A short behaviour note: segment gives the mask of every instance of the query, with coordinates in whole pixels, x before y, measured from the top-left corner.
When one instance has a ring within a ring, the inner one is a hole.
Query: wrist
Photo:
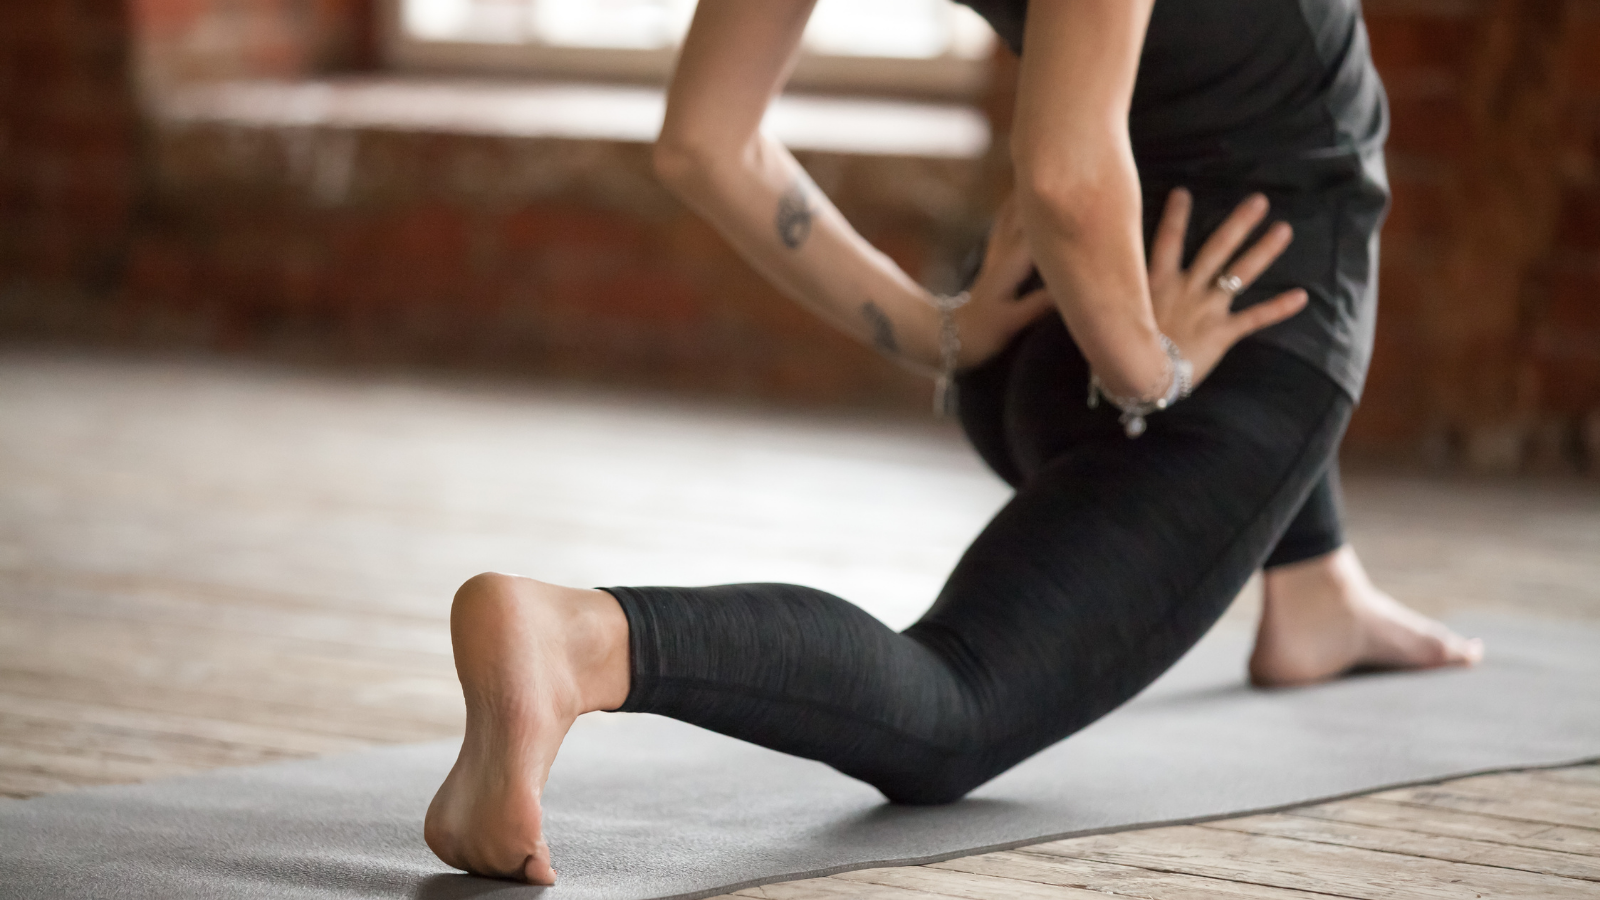
[[[953,384],[953,377],[962,355],[963,341],[956,319],[956,312],[971,301],[971,294],[965,291],[952,295],[931,294],[931,302],[939,317],[937,337],[938,347],[938,366],[933,406],[936,415],[947,417],[955,415],[955,398]]]
[[[1128,438],[1136,438],[1146,430],[1146,416],[1164,410],[1191,393],[1194,382],[1194,368],[1171,339],[1158,332],[1158,338],[1163,350],[1164,364],[1163,388],[1159,395],[1130,396],[1117,394],[1107,389],[1098,376],[1091,371],[1089,382],[1087,404],[1093,409],[1102,397],[1122,412],[1119,418]]]
[[[1165,395],[1171,385],[1171,363],[1164,342],[1166,338],[1159,330],[1152,326],[1113,342],[1114,352],[1098,354],[1105,357],[1098,361],[1091,359],[1091,368],[1107,394],[1127,398],[1132,402],[1152,402]]]

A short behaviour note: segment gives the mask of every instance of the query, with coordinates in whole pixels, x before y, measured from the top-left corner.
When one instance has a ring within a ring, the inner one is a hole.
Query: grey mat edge
[[[779,877],[761,878],[706,890],[663,896],[657,900],[704,900],[755,887],[831,876],[840,873],[873,869],[917,866],[1031,846],[1060,840],[1184,825],[1192,825],[1281,812],[1404,788],[1438,784],[1478,776],[1549,770],[1585,765],[1600,764],[1600,755],[1555,762],[1468,770],[1433,778],[1396,782],[1284,804],[1207,815],[1076,830],[921,857],[910,857],[834,866]]]

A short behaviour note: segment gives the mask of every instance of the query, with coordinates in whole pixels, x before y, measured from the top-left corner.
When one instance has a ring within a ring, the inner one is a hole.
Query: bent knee
[[[874,780],[873,785],[892,803],[910,805],[940,805],[956,802],[997,774],[983,754],[961,754],[893,776]]]

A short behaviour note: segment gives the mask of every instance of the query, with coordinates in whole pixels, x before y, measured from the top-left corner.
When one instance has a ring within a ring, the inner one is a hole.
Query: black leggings
[[[1020,467],[1024,461],[1036,459],[1035,453],[1018,460],[1012,448],[1020,444],[1008,434],[1007,398],[1011,367],[1018,345],[1014,342],[1001,356],[963,374],[960,379],[960,421],[969,441],[992,470],[1013,488],[1021,488],[1026,480]],[[1262,564],[1264,570],[1295,563],[1329,553],[1343,545],[1342,505],[1337,459],[1332,458],[1285,531]],[[1018,423],[1011,420],[1008,427],[1016,427]]]
[[[1086,409],[1087,365],[1057,316],[1047,316],[1021,334],[1002,354],[961,378],[963,421],[981,452],[1018,490],[962,557],[929,612],[901,634],[826,591],[785,584],[612,588],[630,624],[632,685],[622,710],[662,714],[783,752],[818,760],[874,786],[893,802],[947,803],[1112,710],[1163,673],[1215,622],[1255,569],[1260,568],[1326,472],[1353,406],[1349,396],[1324,374],[1286,351],[1249,339],[1235,347],[1189,399],[1150,418],[1146,434],[1130,441],[1108,407]]]

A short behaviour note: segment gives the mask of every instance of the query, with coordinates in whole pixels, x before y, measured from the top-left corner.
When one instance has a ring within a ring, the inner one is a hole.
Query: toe
[[[556,883],[556,872],[550,864],[547,853],[541,852],[527,857],[524,863],[522,873],[524,880],[531,884],[548,886]]]
[[[1466,639],[1454,635],[1450,646],[1448,664],[1472,666],[1478,663],[1484,658],[1484,642],[1479,638]]]

